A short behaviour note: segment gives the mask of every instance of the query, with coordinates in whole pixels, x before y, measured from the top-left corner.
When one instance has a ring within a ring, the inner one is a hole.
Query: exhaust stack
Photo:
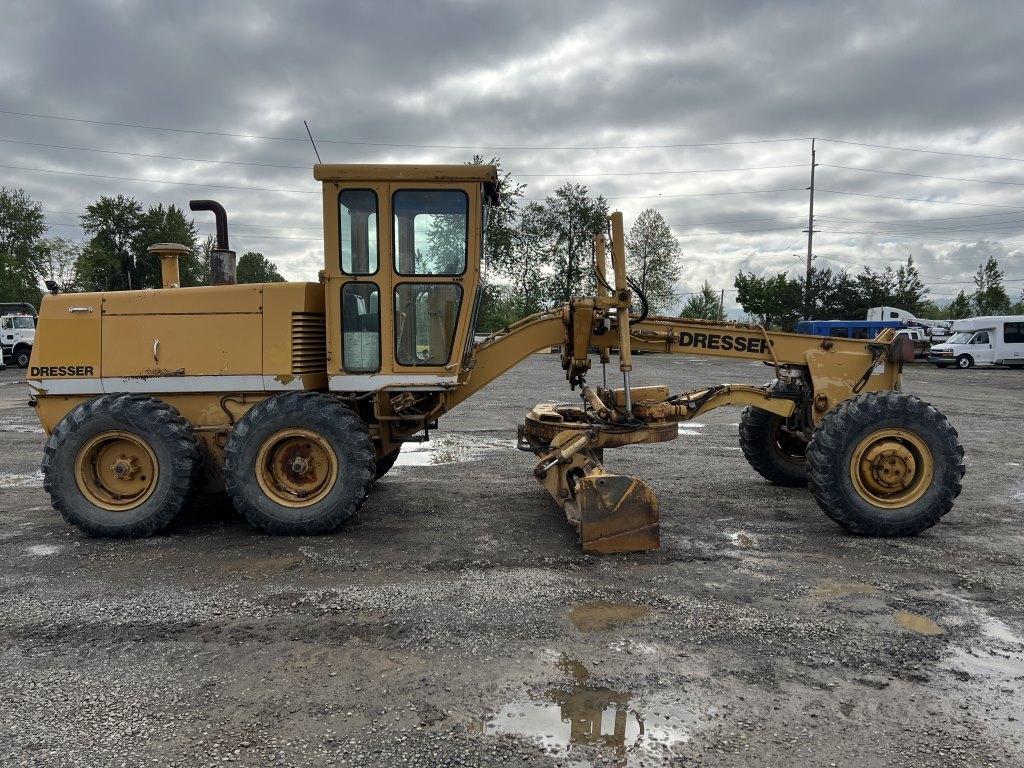
[[[229,248],[227,220],[226,212],[222,205],[212,200],[191,200],[189,206],[191,211],[210,211],[214,213],[216,224],[216,248],[211,253],[210,270],[209,285],[227,285],[236,283],[236,253]]]

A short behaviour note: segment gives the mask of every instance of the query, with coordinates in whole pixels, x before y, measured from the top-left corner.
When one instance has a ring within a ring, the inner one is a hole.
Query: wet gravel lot
[[[514,450],[514,426],[535,401],[571,399],[554,356],[536,355],[443,419],[431,448],[417,446],[376,486],[356,523],[323,538],[271,538],[250,530],[220,498],[191,510],[162,535],[143,541],[103,541],[81,536],[50,509],[37,472],[43,440],[17,369],[0,374],[0,766],[250,765],[255,766],[487,766],[606,765],[967,766],[1024,765],[1024,612],[1021,521],[1024,516],[1024,373],[999,370],[944,371],[914,365],[904,387],[943,409],[962,436],[968,469],[959,503],[939,526],[912,540],[871,540],[846,535],[824,516],[806,491],[774,488],[749,469],[737,447],[737,409],[712,412],[671,443],[606,452],[609,468],[647,479],[662,501],[662,550],[647,555],[584,556],[559,511],[531,477],[532,457]],[[639,357],[633,385],[665,382],[675,391],[721,381],[761,383],[769,377],[758,363]]]

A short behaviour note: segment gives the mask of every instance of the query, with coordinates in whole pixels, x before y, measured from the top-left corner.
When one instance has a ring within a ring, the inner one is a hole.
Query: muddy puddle
[[[569,616],[570,620],[581,632],[598,632],[610,630],[633,622],[647,615],[651,611],[646,606],[624,603],[602,602],[578,604],[571,609]]]
[[[551,689],[531,700],[507,704],[472,727],[474,731],[490,735],[514,735],[538,742],[551,754],[576,757],[582,766],[588,764],[588,756],[601,758],[601,764],[623,767],[668,765],[678,753],[677,747],[688,741],[699,720],[698,715],[677,701],[650,702],[642,706],[630,692],[617,691],[594,683],[586,666],[580,662],[563,656],[557,666],[571,681],[571,685]]]
[[[43,476],[41,470],[37,470],[27,473],[18,473],[0,472],[0,488],[8,489],[21,488],[41,488],[43,484]]]
[[[903,628],[914,633],[927,636],[937,636],[943,634],[943,629],[932,619],[920,614],[908,611],[898,611],[894,613],[894,620]]]
[[[502,450],[512,450],[516,447],[512,441],[469,436],[457,434],[446,434],[435,437],[424,443],[411,443],[404,445],[394,467],[439,465],[465,462],[479,459],[490,453]]]

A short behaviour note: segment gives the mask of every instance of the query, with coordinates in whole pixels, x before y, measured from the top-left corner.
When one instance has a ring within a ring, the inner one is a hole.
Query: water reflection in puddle
[[[396,467],[433,465],[465,462],[480,458],[488,453],[504,449],[514,448],[512,441],[471,437],[455,434],[446,434],[435,437],[425,443],[409,443],[404,445],[395,464]]]
[[[678,426],[678,434],[681,436],[699,436],[703,434],[701,431],[706,425],[702,423],[692,422],[681,422]]]
[[[687,742],[698,719],[695,714],[673,703],[654,704],[641,711],[630,704],[632,694],[590,684],[589,671],[578,661],[563,656],[557,666],[574,680],[571,687],[550,689],[536,700],[505,705],[473,728],[478,732],[492,735],[509,734],[529,738],[538,742],[548,751],[555,754],[592,750],[613,761],[615,766],[654,765],[667,764],[672,755],[672,747]]]
[[[1003,684],[1007,684],[1018,690],[1024,688],[1024,639],[999,620],[990,617],[981,624],[981,638],[969,647],[954,647],[945,665],[968,672],[973,676],[999,681]]]

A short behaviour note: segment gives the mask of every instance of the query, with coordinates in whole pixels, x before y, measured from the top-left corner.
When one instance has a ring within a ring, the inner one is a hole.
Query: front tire
[[[807,450],[809,487],[818,504],[832,520],[853,533],[874,536],[912,536],[936,524],[951,508],[960,491],[964,473],[963,450],[956,431],[936,408],[916,397],[888,391],[859,395],[842,403],[828,413],[813,434]]]
[[[400,448],[390,454],[383,456],[375,461],[375,470],[374,481],[378,480],[387,474],[394,465],[400,454],[401,450]]]
[[[31,357],[31,348],[20,348],[14,351],[14,361],[17,366],[22,369],[28,368]]]
[[[970,368],[974,365],[974,361],[971,356],[966,354],[962,354],[956,358],[956,364],[957,368],[962,369],[966,369]]]
[[[788,487],[801,487],[807,485],[806,470],[806,451],[807,443],[791,431],[785,430],[787,419],[767,411],[748,406],[742,411],[739,428],[740,446],[746,459],[759,474],[773,484]]]
[[[189,496],[200,462],[199,443],[189,423],[171,406],[144,394],[101,395],[76,407],[60,421],[45,444],[42,466],[44,488],[50,496],[52,505],[68,521],[92,536],[130,538],[146,537],[162,529],[178,514]]]
[[[374,448],[366,424],[342,402],[328,395],[311,392],[295,392],[272,396],[255,405],[234,426],[225,448],[225,487],[237,509],[256,527],[270,534],[297,535],[323,533],[333,530],[355,515],[366,497],[374,478],[376,466]]]

